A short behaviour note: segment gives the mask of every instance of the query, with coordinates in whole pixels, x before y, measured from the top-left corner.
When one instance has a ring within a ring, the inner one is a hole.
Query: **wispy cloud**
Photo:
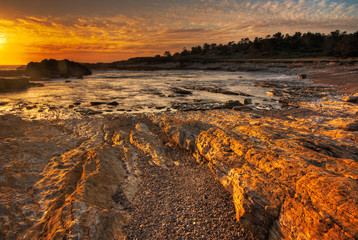
[[[23,62],[35,58],[59,56],[81,61],[111,61],[135,56],[152,55],[169,50],[176,51],[206,42],[226,43],[230,41],[237,41],[245,37],[265,36],[280,31],[284,33],[304,32],[309,31],[327,33],[336,29],[351,31],[357,31],[358,21],[358,4],[350,4],[338,1],[318,0],[281,0],[259,1],[217,0],[200,0],[193,3],[177,3],[173,6],[166,5],[162,6],[148,7],[136,14],[127,15],[123,14],[117,14],[104,17],[100,16],[77,17],[73,15],[59,17],[47,16],[29,16],[10,20],[0,19],[0,34],[7,35],[7,52],[23,53]]]

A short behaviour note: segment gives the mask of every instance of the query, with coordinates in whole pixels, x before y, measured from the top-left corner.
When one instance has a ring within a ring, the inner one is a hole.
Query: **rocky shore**
[[[341,100],[344,95],[333,90],[332,86],[315,85],[304,88],[283,82],[279,85],[269,82],[265,82],[272,95],[278,96],[285,107],[279,110],[261,110],[249,104],[247,108],[233,106],[219,109],[138,114],[120,114],[90,117],[86,115],[76,119],[27,121],[13,115],[0,115],[0,173],[0,236],[5,239],[261,239],[358,239],[358,104]]]

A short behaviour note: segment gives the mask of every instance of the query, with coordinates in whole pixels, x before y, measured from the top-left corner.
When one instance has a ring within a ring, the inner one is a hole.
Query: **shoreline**
[[[132,239],[144,237],[157,238],[164,237],[234,239],[274,239],[303,237],[313,239],[350,239],[358,236],[358,183],[358,121],[358,104],[340,101],[341,94],[352,93],[344,89],[335,95],[336,88],[310,86],[303,89],[296,86],[297,80],[291,84],[266,81],[265,86],[273,89],[272,93],[282,97],[290,108],[278,110],[225,109],[134,114],[118,114],[57,120],[23,120],[13,115],[0,115],[0,148],[2,152],[0,170],[2,177],[0,182],[1,208],[1,234],[9,238],[52,238],[75,237],[81,238]],[[341,85],[334,75],[340,71],[353,71],[357,66],[334,66],[328,69],[316,65],[311,68],[300,66],[286,70],[309,74],[307,81],[319,82],[331,73],[332,84]],[[311,77],[314,73],[319,74],[317,78]]]

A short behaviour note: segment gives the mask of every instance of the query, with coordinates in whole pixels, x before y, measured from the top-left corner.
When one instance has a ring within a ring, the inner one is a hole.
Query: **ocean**
[[[113,114],[120,113],[135,113],[184,110],[213,109],[230,100],[243,102],[244,98],[250,98],[256,107],[280,108],[276,98],[267,95],[268,88],[256,87],[254,82],[267,81],[286,81],[295,80],[296,76],[290,74],[258,71],[259,72],[235,72],[188,70],[142,71],[129,71],[110,70],[106,71],[94,71],[92,75],[79,79],[73,78],[42,81],[44,87],[33,87],[21,92],[0,94],[0,114],[15,114],[27,119],[55,119],[76,118],[86,115]],[[232,95],[239,92],[251,96]]]
[[[17,68],[22,67],[24,66],[22,65],[0,65],[0,71],[3,70],[17,70]]]

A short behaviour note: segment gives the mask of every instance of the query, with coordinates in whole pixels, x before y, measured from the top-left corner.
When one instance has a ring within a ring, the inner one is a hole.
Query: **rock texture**
[[[211,235],[221,239],[231,239],[239,235],[243,239],[252,239],[252,235],[235,221],[234,207],[230,199],[230,195],[220,189],[220,184],[216,181],[208,168],[197,166],[188,153],[170,144],[165,135],[153,129],[153,124],[146,117],[122,115],[114,117],[47,121],[26,121],[11,115],[0,116],[0,149],[2,153],[0,157],[0,236],[5,239],[126,239],[144,238],[146,236],[159,239],[165,231],[167,236],[199,239]],[[161,201],[157,201],[157,195],[168,196]],[[160,173],[156,178],[148,173]],[[206,231],[208,226],[213,226],[212,230]],[[181,218],[177,223],[171,220]],[[172,190],[163,194],[164,189]],[[174,203],[168,206],[168,200]],[[186,162],[192,162],[186,167]],[[172,179],[165,180],[175,175]]]
[[[26,71],[26,75],[34,79],[49,78],[57,78],[62,77],[66,78],[71,77],[81,77],[87,75],[91,75],[91,71],[85,66],[79,63],[67,60],[68,59],[62,60],[57,60],[51,59],[49,60],[45,59],[39,63],[37,62],[31,62],[27,64]]]
[[[1,130],[0,140],[1,158],[1,201],[0,206],[1,236],[5,239],[61,239],[65,238],[82,239],[114,239],[123,238],[121,227],[126,218],[126,214],[122,213],[125,207],[118,199],[121,194],[128,192],[137,181],[134,180],[127,184],[127,179],[135,173],[130,151],[121,147],[111,146],[105,143],[105,136],[103,130],[107,123],[106,119],[89,119],[53,122],[27,122],[11,115],[1,116],[0,122]]]
[[[270,117],[258,114],[228,111],[213,111],[184,113],[167,116],[153,115],[152,118],[173,141],[196,156],[198,162],[203,162],[207,163],[226,188],[232,193],[238,221],[242,223],[260,239],[354,239],[358,237],[358,165],[357,132],[342,131],[347,122],[353,122],[357,115],[358,107],[350,106],[343,106],[348,108],[351,115],[347,118],[337,117],[337,113],[331,114],[315,112],[309,117],[302,114],[298,117],[287,116],[283,119]],[[336,108],[336,106],[328,104],[326,108]]]
[[[11,115],[0,116],[0,225],[0,236],[5,239],[124,239],[146,238],[159,239],[170,236],[182,239],[251,239],[250,231],[258,239],[358,239],[358,133],[356,128],[358,111],[358,105],[339,101],[322,100],[317,102],[301,102],[299,108],[271,111],[236,111],[229,109],[133,115],[124,114],[113,116],[47,121],[27,121]],[[231,194],[239,226],[230,222],[230,206],[224,193],[219,191],[204,166],[210,167],[212,173]]]

